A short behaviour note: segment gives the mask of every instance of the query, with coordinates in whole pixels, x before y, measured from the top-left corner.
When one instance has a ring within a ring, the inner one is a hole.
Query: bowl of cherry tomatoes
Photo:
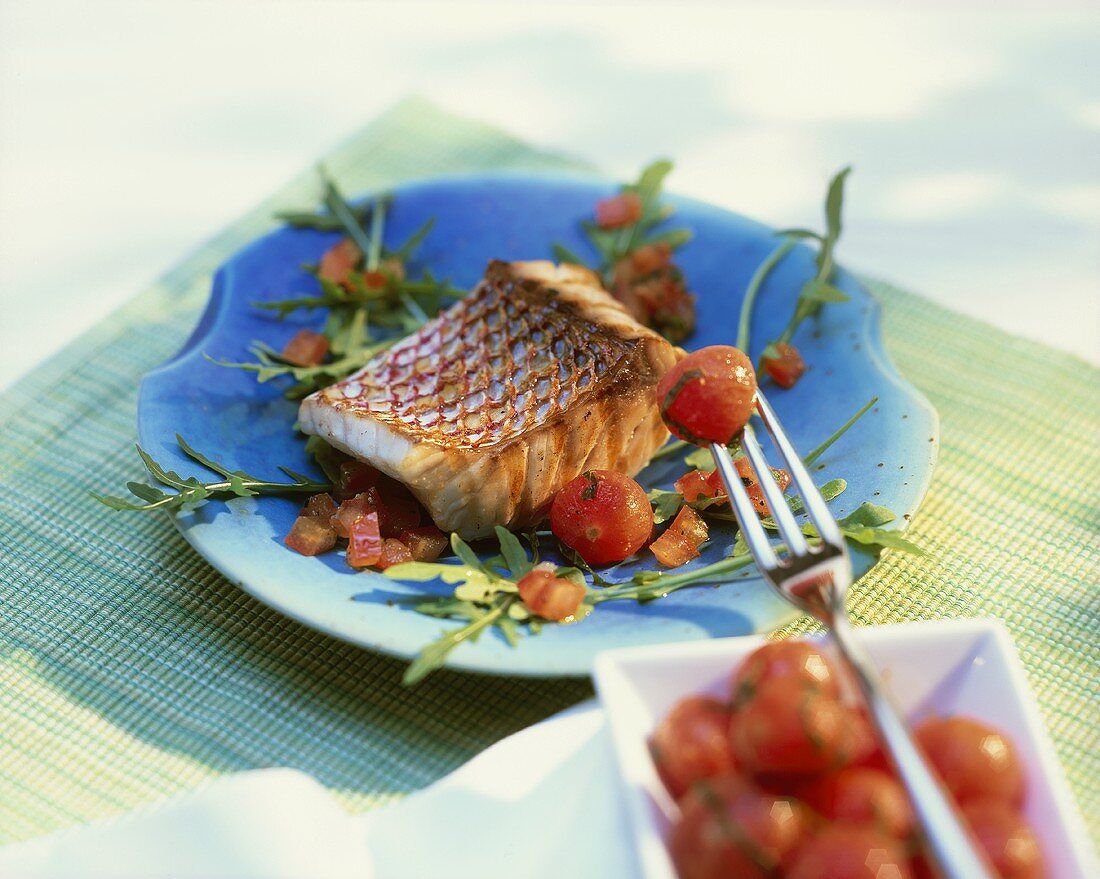
[[[755,879],[922,879],[935,875],[926,863],[909,802],[880,745],[852,683],[824,637],[768,642],[758,636],[607,651],[596,659],[594,679],[611,728],[640,874],[648,879]],[[1100,877],[1082,820],[1069,791],[1005,628],[993,620],[893,624],[861,630],[864,641],[913,727],[916,737],[996,871],[1006,879]]]

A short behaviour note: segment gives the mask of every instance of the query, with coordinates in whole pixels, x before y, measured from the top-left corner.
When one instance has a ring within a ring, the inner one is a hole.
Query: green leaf
[[[511,532],[501,526],[496,526],[495,531],[501,547],[501,552],[512,579],[517,581],[526,575],[533,567],[518,538]]]
[[[430,233],[434,226],[436,221],[435,217],[430,217],[427,221],[418,228],[392,255],[402,262],[406,262],[410,260],[415,252]]]
[[[653,489],[646,494],[653,508],[653,520],[655,524],[660,524],[672,518],[677,514],[684,503],[683,495],[678,492]]]
[[[894,512],[885,507],[865,501],[854,512],[837,521],[841,528],[877,527],[893,521],[897,518]]]
[[[555,260],[560,263],[569,263],[582,266],[587,266],[586,261],[572,250],[559,243],[552,244],[552,250]]]
[[[485,566],[470,546],[459,537],[457,533],[451,533],[451,543],[452,549],[457,557],[461,560],[471,569],[475,571],[480,571],[491,578],[495,578],[498,576]]]
[[[851,166],[844,168],[834,176],[829,185],[826,198],[825,207],[827,230],[826,238],[835,242],[840,236],[842,229],[842,211],[844,196],[844,188],[846,180],[851,171]]]
[[[659,243],[667,244],[673,252],[685,245],[694,237],[694,233],[690,230],[685,228],[670,230],[650,236],[645,241],[646,246]]]
[[[491,580],[479,563],[476,568],[466,563],[460,564],[432,562],[420,562],[413,561],[390,566],[383,572],[388,578],[401,581],[424,582],[437,579],[449,584],[461,584],[472,582],[480,586],[488,586]]]
[[[673,168],[673,163],[666,159],[659,159],[644,168],[636,184],[624,188],[635,191],[645,200],[654,198],[660,193],[664,180]]]
[[[449,654],[461,644],[467,641],[475,641],[486,628],[494,624],[505,612],[513,597],[509,597],[492,608],[483,612],[464,626],[444,632],[439,639],[425,646],[406,670],[402,679],[405,685],[414,685],[431,673],[444,665]]]
[[[685,457],[684,462],[690,468],[707,471],[713,471],[715,467],[713,456],[709,448],[697,447]]]
[[[903,537],[899,532],[880,528],[866,527],[864,528],[842,528],[842,532],[846,538],[861,544],[899,550],[918,555],[926,555],[925,551],[915,544]]]
[[[819,242],[823,240],[823,236],[819,233],[815,231],[803,228],[789,228],[778,230],[774,234],[778,237],[783,237],[798,240],[814,240]]]

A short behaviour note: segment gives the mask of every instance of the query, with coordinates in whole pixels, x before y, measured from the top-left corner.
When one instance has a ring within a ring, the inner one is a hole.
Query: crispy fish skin
[[[587,469],[609,469],[635,475],[668,436],[655,401],[655,384],[683,354],[661,336],[636,322],[586,268],[540,261],[506,263],[492,260],[480,285],[467,297],[343,381],[305,398],[298,413],[301,428],[408,485],[440,528],[470,539],[491,535],[496,524],[516,529],[539,523],[558,489]]]

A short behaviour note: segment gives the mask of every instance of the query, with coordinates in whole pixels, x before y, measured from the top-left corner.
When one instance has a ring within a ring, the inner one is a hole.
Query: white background
[[[0,2],[0,386],[9,382],[124,301],[204,239],[399,98],[415,91],[454,111],[496,123],[534,142],[579,154],[623,177],[659,153],[678,160],[671,186],[779,225],[818,224],[824,184],[836,167],[854,163],[841,261],[1008,328],[1100,362],[1100,17],[1095,4],[697,4],[674,2],[606,5],[220,0],[177,2]]]

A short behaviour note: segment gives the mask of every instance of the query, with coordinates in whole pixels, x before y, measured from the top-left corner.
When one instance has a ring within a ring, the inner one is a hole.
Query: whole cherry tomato
[[[751,415],[757,388],[756,378],[750,359],[736,347],[718,345],[702,348],[690,354],[670,369],[659,382],[655,393],[667,428],[680,439],[700,445],[716,442],[727,444],[741,431]]]
[[[917,741],[958,803],[964,806],[969,799],[993,797],[1002,799],[1014,806],[1020,806],[1024,793],[1024,775],[1015,747],[1005,735],[987,724],[971,718],[958,716],[947,718],[932,718],[919,725],[915,732]]]
[[[734,674],[731,683],[731,697],[736,705],[749,701],[761,685],[769,682],[781,680],[795,683],[807,689],[834,697],[839,696],[839,688],[835,673],[829,660],[817,647],[804,641],[784,640],[765,643],[748,656]]]
[[[1042,853],[1034,832],[1017,811],[1003,800],[995,799],[973,799],[962,808],[962,815],[977,841],[1002,879],[1039,879],[1045,875],[1045,871]]]
[[[674,798],[681,798],[696,780],[731,774],[735,766],[729,740],[730,710],[727,704],[706,696],[689,696],[677,703],[657,727],[650,740],[650,751],[662,780]]]
[[[680,879],[754,879],[772,876],[789,861],[798,843],[803,839],[810,817],[805,807],[796,800],[761,792],[743,780],[733,777],[696,782],[681,802],[681,818],[671,829],[669,847]]]
[[[868,827],[840,822],[825,826],[800,847],[798,853],[786,875],[787,879],[902,879],[910,879],[911,875],[908,859],[900,841]]]
[[[592,470],[578,476],[559,491],[552,502],[550,514],[551,529],[556,537],[573,550],[589,565],[605,565],[621,561],[638,551],[650,539],[653,528],[653,514],[646,492],[636,481],[622,473],[604,470]]]

